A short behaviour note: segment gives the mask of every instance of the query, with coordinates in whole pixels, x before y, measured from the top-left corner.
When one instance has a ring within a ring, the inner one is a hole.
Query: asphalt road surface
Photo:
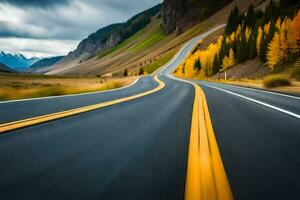
[[[185,181],[187,166],[189,139],[195,89],[192,85],[174,80],[169,75],[184,58],[198,40],[216,30],[215,29],[191,40],[163,69],[158,72],[158,78],[167,84],[162,90],[146,96],[100,109],[61,119],[5,133],[0,135],[0,199],[152,199],[184,199]],[[195,81],[204,90],[217,140],[224,165],[235,199],[300,199],[300,98],[222,84]],[[98,93],[12,102],[0,102],[0,123],[4,123],[75,108],[124,97],[143,92],[157,87],[158,83],[153,80],[153,75],[139,79],[133,86],[118,90]]]

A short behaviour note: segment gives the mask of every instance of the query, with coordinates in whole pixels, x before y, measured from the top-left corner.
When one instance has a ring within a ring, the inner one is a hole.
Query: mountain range
[[[5,64],[1,63],[0,64],[0,72],[9,73],[13,73],[14,72],[15,74],[16,71],[6,66]]]
[[[57,57],[44,58],[36,62],[32,65],[31,64],[30,68],[34,68],[34,69],[46,67],[50,66],[56,63],[64,57],[65,56],[55,56]]]
[[[39,58],[34,57],[32,58],[27,58],[23,55],[19,53],[17,54],[8,53],[1,51],[0,54],[0,63],[2,63],[12,69],[19,70],[25,69],[28,68],[35,63],[41,59]]]

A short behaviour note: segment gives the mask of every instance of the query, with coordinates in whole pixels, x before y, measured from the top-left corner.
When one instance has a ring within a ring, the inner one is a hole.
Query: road
[[[183,60],[195,43],[215,30],[214,29],[191,40],[181,50],[164,68],[157,73],[159,79],[165,83],[164,88],[151,94],[113,105],[48,122],[0,134],[0,199],[184,199],[189,153],[190,137],[195,89],[191,84],[177,80],[170,75],[179,63]],[[269,93],[252,89],[221,84],[198,81],[191,81],[201,86],[205,94],[214,131],[230,186],[235,199],[300,199],[300,116],[300,101],[299,97]],[[152,75],[140,79],[129,87],[107,92],[0,103],[0,124],[21,120],[122,98],[152,90],[158,86]]]

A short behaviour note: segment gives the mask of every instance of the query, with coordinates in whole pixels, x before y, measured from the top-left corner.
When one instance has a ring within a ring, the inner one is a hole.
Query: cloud
[[[96,31],[100,28],[113,23],[124,22],[134,15],[161,2],[163,0],[144,0],[142,4],[140,0],[130,0],[126,1],[122,0],[42,0],[0,0],[0,38],[9,38],[30,39],[44,41],[54,40],[69,41],[79,41],[85,38],[90,34]],[[0,48],[0,50],[7,50]]]
[[[38,39],[16,38],[0,38],[0,49],[8,52],[15,53],[21,53],[25,55],[27,57],[49,57],[59,55],[65,55],[69,52],[76,47],[79,42],[78,40],[56,40]]]
[[[14,5],[20,7],[37,7],[44,8],[51,7],[59,5],[67,5],[69,2],[69,0],[35,0],[0,0],[0,3],[8,3],[12,5]]]

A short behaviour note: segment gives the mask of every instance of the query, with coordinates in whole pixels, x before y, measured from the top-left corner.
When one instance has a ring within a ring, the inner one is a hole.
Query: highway
[[[194,194],[188,195],[195,187],[202,199],[300,199],[300,101],[299,97],[228,85],[194,80],[180,80],[172,76],[172,72],[200,39],[224,26],[224,24],[195,38],[188,42],[169,63],[156,73],[158,80],[151,76],[143,77],[128,87],[112,91],[87,94],[4,102],[0,102],[0,125],[18,121],[22,126],[23,120],[54,113],[78,109],[79,113],[23,127],[0,134],[0,199],[146,199],[196,199]],[[125,100],[86,111],[80,109],[83,107],[118,100]],[[194,181],[199,169],[200,173],[213,174],[212,178],[200,179],[200,184]],[[193,155],[192,147],[199,145],[204,151],[198,155]],[[206,167],[201,164],[204,157],[204,161],[212,160],[212,167]],[[221,196],[219,190],[224,191],[228,181],[227,194]],[[199,140],[194,138],[196,129],[200,129]],[[200,90],[204,92],[206,101],[201,100]],[[203,136],[207,136],[208,144],[203,143]],[[193,158],[200,160],[200,165],[195,164]],[[201,186],[209,183],[206,189]],[[209,129],[211,120],[213,130]],[[216,140],[217,150],[213,145]],[[198,114],[194,108],[200,109]]]

